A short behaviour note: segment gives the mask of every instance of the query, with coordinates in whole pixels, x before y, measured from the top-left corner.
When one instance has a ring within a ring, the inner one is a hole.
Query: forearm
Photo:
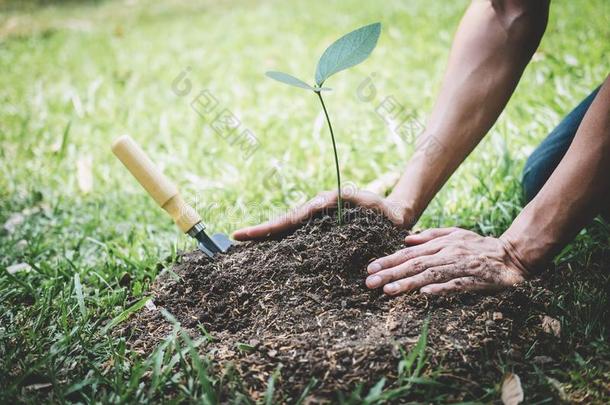
[[[610,204],[610,79],[607,78],[585,116],[568,151],[550,178],[535,198],[528,204],[501,238],[507,242],[525,267],[534,271],[554,257],[593,217]]]
[[[480,141],[494,123],[510,97],[524,69],[538,45],[545,29],[548,10],[548,1],[527,2],[515,1],[495,2],[500,6],[492,7],[492,1],[473,1],[463,18],[456,33],[443,83],[424,132],[420,138],[419,146],[409,162],[403,175],[388,198],[407,208],[407,221],[413,223],[419,217],[431,200],[459,165]]]

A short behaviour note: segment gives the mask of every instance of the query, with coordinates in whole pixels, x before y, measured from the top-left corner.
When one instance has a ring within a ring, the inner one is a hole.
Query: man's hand
[[[382,287],[385,294],[392,295],[417,290],[423,293],[438,294],[465,291],[497,291],[522,282],[527,278],[528,273],[515,256],[509,243],[500,239],[489,237],[483,237],[473,232],[457,228],[445,228],[441,229],[430,229],[418,234],[409,235],[405,239],[405,243],[410,246],[391,255],[373,261],[368,267],[369,274],[365,284],[370,288]]]
[[[233,238],[242,241],[246,240],[259,239],[283,233],[297,227],[317,213],[337,206],[337,191],[327,191],[319,194],[314,198],[301,206],[292,210],[278,218],[265,223],[241,229],[234,232]],[[376,211],[382,214],[392,221],[394,224],[405,227],[410,227],[413,222],[408,214],[409,210],[404,205],[386,198],[383,198],[376,194],[369,191],[361,190],[355,190],[346,188],[341,193],[343,201],[348,202],[353,205],[368,208]]]

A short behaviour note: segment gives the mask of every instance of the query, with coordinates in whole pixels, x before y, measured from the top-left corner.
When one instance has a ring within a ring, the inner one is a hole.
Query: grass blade
[[[131,306],[123,311],[109,322],[102,330],[102,334],[106,334],[110,330],[127,319],[134,313],[141,309],[141,308],[152,298],[148,296],[141,299]]]
[[[278,367],[270,377],[269,377],[266,391],[265,392],[264,401],[265,405],[274,405],[275,383],[276,381],[279,376],[281,368],[281,366],[278,366]]]
[[[86,318],[87,314],[87,311],[85,306],[84,297],[82,289],[82,286],[79,275],[77,272],[75,275],[74,273],[74,285],[75,293],[80,311],[83,318]]]
[[[314,376],[309,382],[302,392],[298,399],[295,403],[295,405],[301,405],[305,400],[311,391],[313,389],[314,389],[318,382],[318,381]]]

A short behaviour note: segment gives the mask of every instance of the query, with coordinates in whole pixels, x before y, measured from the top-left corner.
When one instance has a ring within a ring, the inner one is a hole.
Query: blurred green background
[[[196,205],[212,229],[226,232],[264,219],[324,189],[333,189],[335,180],[331,145],[315,96],[266,79],[265,70],[281,70],[312,81],[315,65],[324,48],[341,34],[376,20],[384,24],[378,46],[366,63],[332,77],[326,84],[334,90],[325,98],[335,127],[344,180],[363,185],[388,172],[400,171],[413,149],[413,141],[397,136],[375,110],[384,99],[392,97],[423,122],[439,86],[453,34],[468,2],[313,0],[255,2],[247,0],[163,1],[59,1],[0,2],[0,225],[0,267],[14,270],[0,272],[0,301],[2,377],[11,381],[3,390],[8,397],[31,398],[23,387],[40,380],[78,382],[118,344],[95,337],[104,322],[143,294],[156,274],[171,262],[177,250],[193,248],[109,151],[112,138],[125,133],[132,135]],[[511,101],[489,135],[452,178],[426,212],[418,226],[460,225],[488,234],[501,234],[520,209],[519,177],[525,158],[556,124],[608,74],[610,47],[610,3],[605,0],[577,1],[553,1],[548,30]],[[254,153],[214,132],[211,116],[201,117],[191,107],[192,100],[204,90],[218,101],[217,112],[226,108],[258,139]],[[608,245],[608,230],[599,223],[594,234],[584,231],[562,256],[564,260],[576,260],[596,244]],[[373,79],[377,94],[370,102],[358,97],[358,88],[368,77]],[[186,71],[192,90],[184,96],[176,95],[174,80]],[[71,391],[94,397],[86,384]],[[55,398],[65,398],[66,392],[54,385]],[[82,293],[76,292],[75,273],[82,284]],[[78,326],[82,341],[69,334]]]

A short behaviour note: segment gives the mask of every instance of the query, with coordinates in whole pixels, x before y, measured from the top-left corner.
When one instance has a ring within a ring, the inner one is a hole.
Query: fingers
[[[376,273],[383,270],[398,266],[407,261],[422,256],[429,256],[434,254],[441,250],[442,246],[440,243],[431,242],[417,246],[402,249],[390,255],[375,260],[368,265],[367,270],[369,274]]]
[[[426,294],[432,294],[434,295],[447,294],[468,291],[476,291],[480,292],[485,291],[495,291],[501,289],[498,285],[480,280],[475,277],[460,277],[444,283],[430,284],[421,288],[419,292]]]
[[[523,272],[518,268],[507,263],[506,252],[501,241],[494,238],[480,236],[473,232],[456,228],[430,229],[419,235],[414,235],[406,239],[406,242],[415,244],[385,258],[378,259],[369,266],[370,275],[365,282],[369,288],[383,287],[384,294],[393,295],[416,290],[430,294],[441,294],[462,291],[497,291],[511,286],[524,280]],[[379,269],[385,264],[392,267]]]
[[[242,241],[265,238],[274,235],[286,232],[294,228],[315,214],[319,212],[337,205],[337,191],[328,191],[321,193],[316,197],[297,208],[292,210],[276,219],[257,225],[236,230],[233,234],[233,239]],[[393,221],[398,218],[393,219],[384,211],[383,200],[377,195],[368,191],[355,191],[350,189],[346,189],[341,191],[343,200],[358,206],[380,211]]]
[[[329,191],[318,194],[318,196],[299,207],[276,219],[257,225],[236,230],[233,234],[233,238],[240,241],[264,238],[289,231],[318,212],[333,207],[337,205],[337,191]],[[344,188],[341,193],[343,200],[353,205],[371,209],[380,212],[397,225],[403,225],[404,220],[400,206],[386,205],[380,196],[372,192],[368,191],[355,190],[348,188]]]
[[[451,227],[447,228],[438,228],[428,229],[420,233],[416,234],[412,234],[405,237],[405,243],[408,245],[416,245],[428,242],[432,240],[440,237],[445,236],[457,231],[461,231],[462,229],[455,227]]]
[[[430,267],[426,270],[412,276],[400,279],[391,283],[386,284],[383,289],[384,293],[391,295],[395,295],[411,291],[417,290],[427,285],[434,284],[444,283],[454,279],[470,276],[467,270],[461,269],[451,264],[446,264],[444,265]]]
[[[440,255],[432,255],[430,256],[421,256],[407,261],[399,265],[373,274],[366,279],[366,284],[368,288],[377,288],[393,282],[401,282],[420,273],[428,271],[428,269],[450,264],[452,263],[447,263],[447,258]]]
[[[325,209],[335,206],[337,202],[337,195],[336,191],[322,192],[316,197],[297,208],[292,210],[285,214],[273,220],[257,225],[240,229],[233,233],[233,239],[241,241],[250,240],[263,238],[282,233],[294,228],[307,219],[316,213]]]

